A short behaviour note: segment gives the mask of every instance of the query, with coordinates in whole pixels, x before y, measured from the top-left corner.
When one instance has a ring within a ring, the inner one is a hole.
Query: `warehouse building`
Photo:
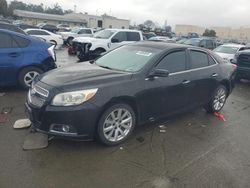
[[[230,38],[234,39],[236,38],[246,40],[250,40],[250,27],[230,28],[232,27],[210,27],[207,29],[212,29],[216,31],[216,35],[219,37],[224,38]],[[197,33],[201,35],[203,34],[206,28],[204,27],[197,26],[193,25],[176,25],[175,28],[175,33],[178,35],[184,35],[190,33],[188,32],[193,32]]]
[[[67,24],[71,26],[72,27],[77,26],[81,26],[95,28],[113,28],[124,29],[128,29],[130,21],[125,19],[119,19],[115,17],[106,15],[105,14],[101,16],[90,15],[86,13],[72,13],[63,15],[59,15],[40,13],[27,11],[19,10],[14,10],[14,16],[18,19],[23,20],[26,24],[36,25],[40,23],[46,23],[55,25],[62,24]]]

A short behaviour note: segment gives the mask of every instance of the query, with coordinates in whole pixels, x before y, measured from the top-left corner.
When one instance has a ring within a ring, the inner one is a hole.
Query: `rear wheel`
[[[227,96],[227,92],[228,94],[227,88],[223,85],[219,85],[221,86],[218,86],[213,95],[210,102],[205,106],[206,111],[209,113],[217,112],[221,111],[221,110],[224,106],[226,102]]]
[[[27,67],[20,71],[18,79],[20,85],[25,89],[31,88],[30,87],[34,79],[43,72],[40,68],[34,67]]]
[[[132,108],[129,105],[125,104],[116,104],[107,109],[102,115],[99,121],[97,131],[97,135],[99,139],[102,143],[106,145],[113,146],[119,144],[127,139],[132,133],[135,126],[136,121],[136,117],[134,112]]]

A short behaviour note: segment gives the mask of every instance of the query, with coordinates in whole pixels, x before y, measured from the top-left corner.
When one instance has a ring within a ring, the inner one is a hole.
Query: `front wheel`
[[[213,95],[210,102],[205,106],[205,108],[208,113],[212,113],[221,111],[225,104],[226,103],[227,95],[228,92],[226,87],[222,85],[221,85],[219,86],[218,86],[214,93],[213,94]]]
[[[18,79],[19,83],[24,89],[28,89],[30,88],[33,81],[36,77],[42,73],[44,72],[39,68],[35,67],[28,67],[24,68],[24,69],[20,71]]]
[[[102,115],[99,121],[97,131],[97,135],[99,139],[102,143],[106,145],[111,146],[117,145],[126,140],[132,133],[135,126],[136,121],[136,117],[134,112],[132,108],[129,105],[125,104],[116,104],[107,109]]]

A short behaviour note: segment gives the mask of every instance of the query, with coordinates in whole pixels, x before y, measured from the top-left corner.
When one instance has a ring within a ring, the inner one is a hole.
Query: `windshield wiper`
[[[100,67],[111,70],[115,70],[112,68],[107,66],[97,65]]]

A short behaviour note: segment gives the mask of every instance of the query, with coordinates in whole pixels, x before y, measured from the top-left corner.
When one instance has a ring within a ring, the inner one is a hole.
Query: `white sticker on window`
[[[152,55],[152,53],[148,52],[139,51],[135,54],[139,55],[146,56],[148,57]]]

